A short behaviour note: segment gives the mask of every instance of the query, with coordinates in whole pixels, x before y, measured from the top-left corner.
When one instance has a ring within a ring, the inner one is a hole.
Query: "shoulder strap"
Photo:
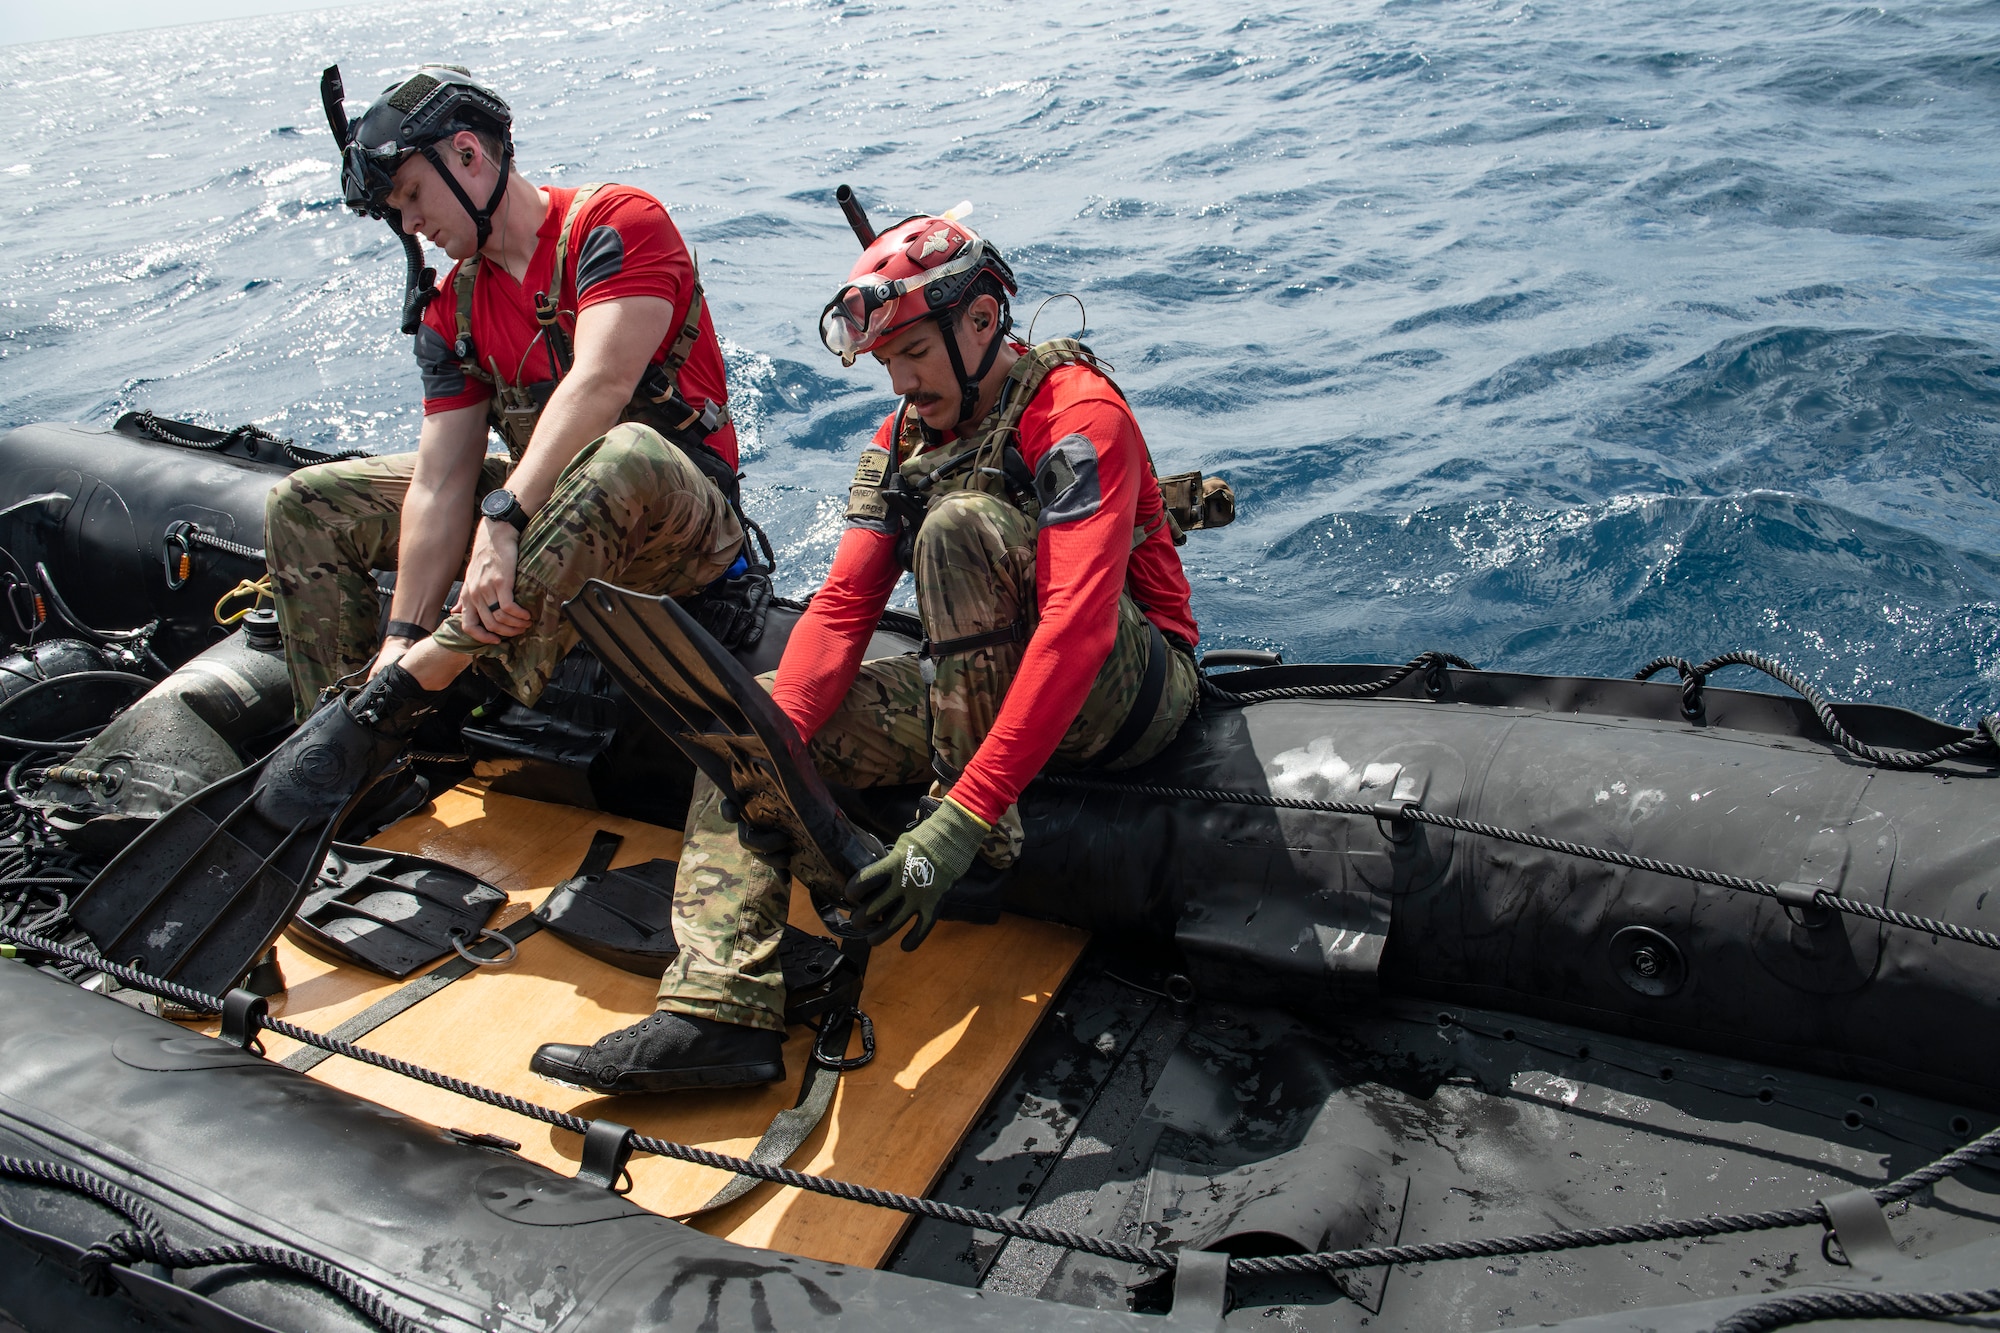
[[[1101,361],[1086,345],[1073,338],[1057,338],[1037,344],[1019,358],[1010,374],[993,427],[993,434],[1012,433],[1051,371],[1060,366],[1071,364],[1085,364],[1095,371],[1123,398],[1122,392],[1110,377]]]
[[[705,304],[705,294],[701,283],[696,252],[691,245],[689,251],[691,271],[693,275],[693,293],[676,339],[660,365],[660,369],[670,378],[675,377],[693,351],[699,335],[700,320]]]
[[[604,185],[600,181],[581,186],[574,194],[568,207],[558,236],[549,285],[549,294],[555,304],[560,304],[570,238],[573,227],[582,210]]]
[[[459,265],[453,281],[457,335],[453,350],[464,373],[490,385],[495,383],[495,377],[479,365],[477,350],[472,335],[473,297],[479,265],[479,257],[477,252]]]

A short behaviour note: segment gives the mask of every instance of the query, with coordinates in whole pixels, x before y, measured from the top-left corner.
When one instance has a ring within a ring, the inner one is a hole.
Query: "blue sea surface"
[[[420,416],[418,374],[397,322],[403,266],[387,229],[343,210],[316,79],[335,60],[363,98],[425,58],[468,64],[512,100],[523,168],[545,183],[627,180],[666,199],[700,256],[745,433],[748,503],[778,543],[784,592],[810,590],[830,561],[855,448],[892,402],[876,367],[843,368],[818,345],[813,322],[856,251],[831,192],[850,181],[879,222],[968,199],[1023,278],[1022,323],[1051,294],[1076,294],[1165,471],[1200,467],[1234,482],[1240,519],[1184,547],[1206,645],[1281,647],[1288,659],[1401,660],[1432,646],[1511,670],[1625,674],[1652,656],[1752,648],[1787,659],[1836,696],[1905,704],[1960,723],[2000,702],[2000,5],[1410,0],[1284,7],[1214,2],[1088,7],[730,0],[671,12],[617,0],[519,6],[375,5],[0,49],[0,427],[46,418],[107,422],[127,408],[266,427],[317,445],[412,448]],[[1076,305],[1057,300],[1040,316],[1039,336],[1075,331]]]

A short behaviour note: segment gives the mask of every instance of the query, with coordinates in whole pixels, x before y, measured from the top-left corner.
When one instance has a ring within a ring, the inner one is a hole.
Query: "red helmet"
[[[824,308],[820,325],[822,341],[848,365],[921,318],[933,317],[949,331],[952,312],[971,298],[982,274],[992,274],[1003,290],[1002,303],[1018,290],[1013,273],[997,249],[959,221],[948,217],[913,216],[883,230],[865,249],[842,288]]]

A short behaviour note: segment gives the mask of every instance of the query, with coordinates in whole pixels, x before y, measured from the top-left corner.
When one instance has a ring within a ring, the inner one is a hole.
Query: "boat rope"
[[[361,448],[329,453],[303,450],[290,438],[277,436],[253,425],[245,424],[231,429],[213,440],[201,440],[175,429],[184,424],[166,420],[149,411],[139,411],[130,418],[129,424],[158,441],[200,451],[217,451],[239,442],[250,444],[253,454],[257,445],[275,444],[290,463],[298,467],[371,456],[369,451]]]
[[[1702,695],[1708,675],[1727,666],[1749,666],[1783,683],[1804,698],[1831,738],[1845,749],[1879,766],[1896,769],[1919,769],[1949,758],[2000,757],[2000,713],[1981,716],[1970,737],[1925,751],[1909,751],[1869,746],[1856,738],[1842,725],[1830,701],[1799,674],[1781,663],[1752,652],[1738,650],[1717,656],[1697,666],[1680,657],[1662,656],[1645,665],[1632,678],[1642,681],[1670,667],[1676,670],[1683,682],[1683,713],[1692,718],[1703,712]]]
[[[1824,1203],[1771,1211],[1554,1231],[1527,1235],[1368,1248],[1298,1255],[1230,1259],[1229,1272],[1238,1276],[1323,1273],[1407,1263],[1553,1252],[1620,1244],[1698,1238],[1809,1225],[1834,1226]],[[1171,1271],[1178,1265],[1175,1253],[1091,1236],[1042,1224],[792,1170],[636,1133],[630,1140],[636,1150],[834,1197],[1141,1266]],[[582,1136],[589,1131],[592,1121],[272,1018],[253,1003],[244,1014],[247,1040],[262,1029]],[[0,940],[93,968],[131,986],[209,1013],[223,1010],[223,1000],[12,927],[0,926]],[[1898,1202],[2000,1149],[2000,1127],[1917,1170],[1868,1192],[1878,1206]]]
[[[1791,906],[1824,908],[1989,949],[2000,950],[2000,934],[1873,905],[1809,885],[1787,886],[1688,865],[1545,836],[1425,810],[1414,801],[1323,801],[1211,788],[1188,788],[1146,783],[1132,783],[1045,773],[1036,782],[1058,790],[1096,791],[1117,794],[1365,817],[1388,822],[1410,821],[1576,857],[1778,899]]]
[[[1968,737],[1929,750],[1911,751],[1872,746],[1857,739],[1841,722],[1832,703],[1798,672],[1773,659],[1742,650],[1722,654],[1698,665],[1676,656],[1656,657],[1632,677],[1639,682],[1672,667],[1682,679],[1682,714],[1689,719],[1699,718],[1704,712],[1703,694],[1709,674],[1730,666],[1751,666],[1792,689],[1805,700],[1830,738],[1846,750],[1881,767],[1915,770],[1949,759],[1974,758],[2000,762],[2000,712],[1979,716]],[[1435,699],[1444,693],[1447,668],[1479,670],[1474,664],[1453,654],[1432,649],[1375,679],[1356,683],[1282,686],[1256,690],[1236,690],[1205,672],[1199,679],[1202,699],[1226,707],[1284,700],[1361,698],[1384,693],[1418,671],[1424,671],[1426,692]]]
[[[1436,697],[1444,688],[1444,672],[1448,666],[1466,670],[1479,670],[1474,664],[1451,653],[1431,650],[1371,681],[1343,684],[1325,684],[1276,687],[1259,690],[1233,690],[1205,673],[1200,678],[1202,698],[1224,706],[1237,706],[1282,700],[1360,698],[1385,692],[1419,670],[1425,671],[1427,692]]]
[[[156,1216],[141,1199],[106,1178],[67,1164],[0,1156],[0,1176],[55,1186],[93,1199],[122,1216],[134,1229],[118,1232],[86,1248],[77,1263],[79,1281],[89,1295],[108,1296],[117,1289],[110,1268],[148,1261],[181,1270],[253,1263],[302,1277],[324,1288],[387,1333],[423,1333],[429,1327],[394,1310],[382,1297],[354,1276],[326,1260],[283,1246],[249,1243],[183,1248],[172,1245]]]
[[[2000,1310],[2000,1287],[1983,1290],[1941,1293],[1905,1292],[1818,1292],[1787,1296],[1742,1309],[1715,1326],[1714,1333],[1757,1333],[1814,1321],[1889,1318],[1937,1320]]]

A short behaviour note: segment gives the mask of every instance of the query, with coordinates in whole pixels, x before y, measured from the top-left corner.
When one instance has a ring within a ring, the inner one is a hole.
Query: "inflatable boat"
[[[778,608],[750,661],[724,650],[676,603],[594,584],[569,609],[585,640],[536,710],[468,697],[416,755],[439,800],[504,810],[434,870],[395,860],[399,824],[331,859],[325,895],[296,922],[321,970],[194,991],[105,955],[66,916],[71,898],[140,825],[274,745],[291,711],[268,624],[217,625],[218,601],[259,572],[263,493],[314,455],[280,439],[131,415],[110,429],[30,425],[0,438],[0,579],[13,655],[0,662],[0,727],[9,799],[0,923],[0,1315],[25,1329],[1152,1329],[1765,1329],[1825,1318],[1886,1322],[2000,1311],[2000,973],[2000,722],[1965,730],[1889,706],[1833,703],[1753,654],[1647,663],[1637,679],[1507,675],[1430,652],[1401,667],[1207,660],[1201,708],[1165,755],[1128,773],[1047,775],[1022,798],[1028,851],[1014,869],[950,900],[958,932],[872,967],[827,893],[787,965],[805,1077],[762,1136],[678,1137],[672,1097],[569,1102],[491,1086],[471,994],[547,1014],[549,969],[493,967],[561,935],[565,993],[599,993],[672,950],[660,860],[620,873],[607,854],[533,893],[534,915],[488,930],[502,837],[617,821],[631,839],[678,822],[695,767],[838,871],[894,836],[919,793],[829,791],[750,678],[778,653],[793,610]],[[996,978],[966,959],[1010,930],[1050,978],[1044,1002],[989,1053],[954,1122],[892,1010],[901,985],[929,1050],[982,1015],[925,1012]],[[363,891],[414,894],[417,874],[483,914],[390,969],[368,937],[322,925]],[[834,1137],[863,1140],[865,1095],[898,1099],[879,1179],[799,1169]],[[823,1200],[818,1222],[775,1249],[713,1224],[762,1198]],[[643,1163],[670,1160],[726,1182],[727,1204],[648,1208]],[[840,1249],[831,1236],[857,1215],[893,1219],[879,1253]],[[1793,694],[1722,688],[1710,678],[1727,669],[1773,673]],[[340,986],[358,998],[329,1033],[305,1021]],[[916,626],[888,617],[874,651],[911,649]],[[452,1039],[387,1049],[427,1019]]]

